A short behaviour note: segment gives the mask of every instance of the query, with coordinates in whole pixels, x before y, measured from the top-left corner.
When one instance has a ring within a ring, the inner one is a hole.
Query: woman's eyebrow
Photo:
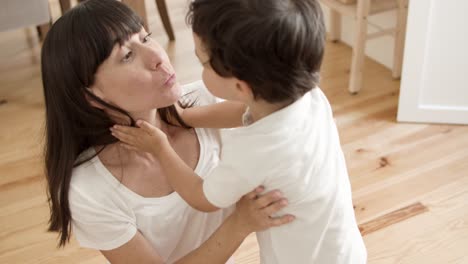
[[[116,40],[114,43],[114,47],[116,44],[118,48],[117,50],[119,51],[124,47],[130,48],[131,46],[131,42],[129,42],[130,38],[122,41],[122,39]]]
[[[113,45],[119,44],[117,45],[121,46],[123,45],[125,41],[120,37],[116,37],[118,38],[115,38],[113,43],[115,44]]]
[[[127,36],[121,37],[116,37],[114,40],[114,45],[117,44],[119,44],[120,48],[122,45],[123,47],[125,43],[131,39],[131,35]]]

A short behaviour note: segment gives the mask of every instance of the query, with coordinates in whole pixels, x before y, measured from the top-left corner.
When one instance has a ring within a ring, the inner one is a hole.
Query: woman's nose
[[[152,70],[158,70],[161,66],[163,63],[163,57],[161,53],[157,50],[148,47],[144,55],[145,58],[143,59],[145,60],[148,67]]]

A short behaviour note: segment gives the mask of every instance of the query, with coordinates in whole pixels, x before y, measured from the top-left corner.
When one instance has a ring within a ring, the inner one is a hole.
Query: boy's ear
[[[252,101],[254,100],[254,96],[250,85],[246,82],[241,80],[236,80],[236,89],[238,93],[239,99],[241,99],[241,101],[247,102]]]

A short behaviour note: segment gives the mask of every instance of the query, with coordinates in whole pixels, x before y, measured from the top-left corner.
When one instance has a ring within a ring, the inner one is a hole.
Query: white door
[[[404,61],[398,110],[398,121],[409,122],[468,124],[468,0],[409,0],[409,6],[408,23]]]

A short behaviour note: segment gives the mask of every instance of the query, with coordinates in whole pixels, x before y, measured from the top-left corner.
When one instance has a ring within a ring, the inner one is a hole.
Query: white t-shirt
[[[166,263],[171,263],[195,249],[205,241],[221,224],[226,217],[232,212],[232,208],[221,210],[211,213],[200,212],[192,208],[175,192],[163,197],[155,198],[145,198],[128,189],[113,176],[96,156],[91,160],[74,169],[69,192],[69,200],[72,217],[72,226],[73,232],[81,246],[101,250],[107,250],[114,249],[128,242],[139,230],[143,235],[154,247]],[[195,171],[199,176],[208,175],[219,161],[220,143],[218,130],[208,129],[195,129],[200,145],[200,157]],[[201,82],[197,82],[184,86],[184,91],[195,91],[188,96],[197,99],[197,105],[214,104],[216,99],[208,93]],[[85,155],[93,154],[95,150],[89,150]],[[228,263],[232,263],[231,259]]]
[[[243,195],[257,186],[264,185],[267,190],[280,189],[290,204],[277,215],[288,213],[296,216],[296,220],[292,223],[257,233],[262,264],[309,264],[314,263],[335,264],[366,264],[367,253],[356,222],[352,203],[351,190],[344,158],[340,145],[339,137],[328,100],[319,88],[315,88],[294,103],[250,125],[221,132],[223,145],[221,160],[216,168],[205,178],[203,188],[207,199],[213,204],[221,208],[229,207]]]

